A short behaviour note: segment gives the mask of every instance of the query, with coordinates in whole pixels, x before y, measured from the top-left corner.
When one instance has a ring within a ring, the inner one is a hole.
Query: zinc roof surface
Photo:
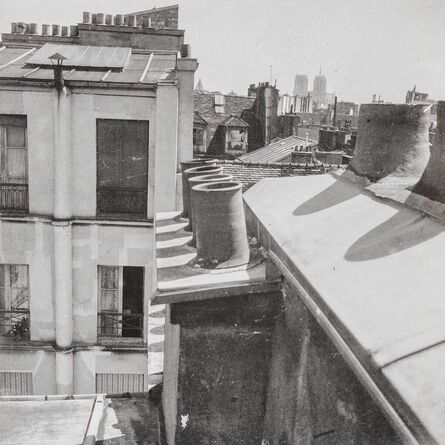
[[[278,162],[290,156],[295,146],[304,146],[304,147],[315,144],[316,142],[309,139],[307,143],[305,138],[297,136],[291,136],[280,140],[242,156],[239,159],[245,162]]]
[[[66,60],[63,65],[64,78],[68,81],[103,82],[111,83],[154,84],[159,80],[164,78],[176,68],[176,54],[133,54],[130,48],[98,47],[83,47],[75,45],[51,45],[49,49],[46,45],[39,50],[26,48],[18,48],[0,47],[0,79],[21,79],[29,81],[53,81],[54,76],[50,60],[43,65],[38,65],[39,61],[52,51],[60,53],[72,61],[81,60],[81,66],[68,65]],[[85,60],[81,59],[79,48],[95,48]],[[124,64],[119,69],[117,59],[123,60],[124,54],[126,59]],[[45,52],[38,54],[46,47]]]

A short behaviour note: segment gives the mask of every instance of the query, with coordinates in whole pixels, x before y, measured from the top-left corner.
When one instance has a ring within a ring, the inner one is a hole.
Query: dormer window
[[[220,114],[225,112],[224,111],[225,99],[223,95],[221,94],[215,94],[214,99],[214,104],[215,112]]]

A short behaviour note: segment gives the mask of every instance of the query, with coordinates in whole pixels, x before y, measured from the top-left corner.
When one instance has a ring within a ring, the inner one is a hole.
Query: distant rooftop
[[[308,146],[315,145],[317,142],[313,140],[306,140],[306,138],[293,135],[286,138],[275,141],[266,146],[242,156],[239,159],[245,162],[279,162],[290,157],[293,150],[296,146],[307,148]]]

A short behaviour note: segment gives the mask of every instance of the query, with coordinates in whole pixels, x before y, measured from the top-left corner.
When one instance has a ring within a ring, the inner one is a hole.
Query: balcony
[[[98,215],[117,216],[132,218],[146,218],[147,210],[147,189],[112,188],[109,187],[105,188],[97,188],[97,211]]]
[[[0,336],[9,338],[17,340],[29,340],[30,336],[29,327],[30,319],[30,315],[29,310],[17,310],[13,311],[5,310],[0,310]]]
[[[28,184],[14,184],[10,183],[6,184],[0,184],[0,210],[11,211],[15,211],[28,212]]]
[[[98,315],[98,336],[112,338],[136,338],[143,339],[143,314],[135,314],[111,312],[100,312]]]

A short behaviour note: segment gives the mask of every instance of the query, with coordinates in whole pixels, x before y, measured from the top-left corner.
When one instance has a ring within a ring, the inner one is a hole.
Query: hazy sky
[[[374,92],[386,100],[396,102],[404,101],[406,90],[415,83],[419,91],[429,92],[431,97],[445,100],[445,0],[176,0],[70,0],[0,0],[0,31],[9,32],[11,21],[70,24],[81,21],[82,11],[113,13],[125,13],[178,3],[180,27],[186,30],[186,42],[192,44],[192,55],[198,58],[200,65],[196,79],[201,78],[206,89],[246,94],[248,84],[270,80],[270,64],[281,92],[292,92],[294,74],[301,73],[308,74],[310,89],[320,66],[327,78],[328,91],[335,91],[341,100],[352,100],[360,103],[369,102]]]

